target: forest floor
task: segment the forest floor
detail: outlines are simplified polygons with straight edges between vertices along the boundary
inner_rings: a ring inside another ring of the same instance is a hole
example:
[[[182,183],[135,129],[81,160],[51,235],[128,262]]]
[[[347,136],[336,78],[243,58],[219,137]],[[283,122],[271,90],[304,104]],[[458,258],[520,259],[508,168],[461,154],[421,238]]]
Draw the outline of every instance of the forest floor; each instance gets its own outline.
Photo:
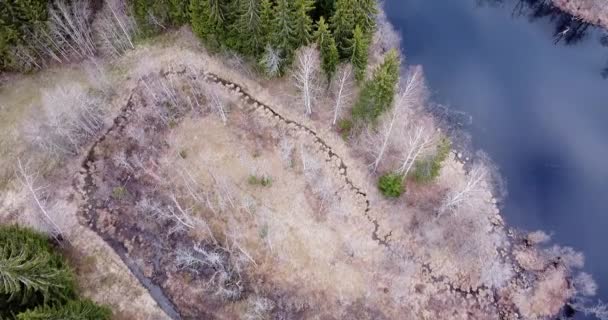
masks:
[[[95,83],[76,66],[47,71],[10,82],[0,92],[1,173],[0,222],[42,227],[40,215],[25,191],[19,187],[13,170],[17,158],[28,160],[45,185],[53,185],[47,194],[49,210],[64,231],[65,249],[75,267],[83,295],[113,307],[117,319],[345,319],[490,319],[541,318],[556,314],[571,293],[564,267],[506,229],[488,187],[481,192],[475,209],[461,216],[435,217],[431,209],[448,189],[466,178],[465,166],[451,155],[436,184],[418,186],[406,192],[406,201],[389,201],[381,196],[362,156],[347,144],[331,125],[330,96],[322,99],[313,117],[307,117],[294,104],[295,93],[288,80],[263,80],[238,61],[207,54],[188,31],[181,30],[134,50],[113,64],[108,76],[115,90],[108,108],[105,130],[76,156],[58,161],[27,145],[24,131],[36,117],[41,92],[59,82],[76,81],[88,86]]]

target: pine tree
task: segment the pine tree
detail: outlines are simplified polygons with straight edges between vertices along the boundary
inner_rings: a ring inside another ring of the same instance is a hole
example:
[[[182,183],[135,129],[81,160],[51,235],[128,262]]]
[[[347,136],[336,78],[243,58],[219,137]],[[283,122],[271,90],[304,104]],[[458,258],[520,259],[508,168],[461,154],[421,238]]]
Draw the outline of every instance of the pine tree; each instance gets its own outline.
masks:
[[[353,33],[355,26],[354,0],[337,0],[336,5],[336,10],[330,21],[331,26],[333,33],[341,58],[345,59],[351,57],[352,53],[350,50]]]
[[[354,32],[353,37],[351,48],[352,55],[351,58],[351,62],[354,68],[355,72],[355,78],[359,83],[365,79],[365,75],[368,62],[368,51],[369,41],[359,26],[357,25]]]
[[[273,40],[273,47],[281,53],[281,56],[290,61],[294,50],[295,50],[294,43],[296,43],[296,38],[290,5],[288,0],[278,0],[274,10],[273,29],[272,42]]]
[[[376,29],[376,16],[378,12],[377,4],[377,0],[355,0],[356,5],[355,14],[355,23],[361,27],[364,34],[371,38]]]
[[[97,305],[89,300],[73,300],[75,301],[70,301],[64,305],[51,307],[52,306],[43,306],[17,314],[17,320],[56,320],[60,319],[65,320],[109,320],[111,317],[111,311],[106,307]]]
[[[221,37],[223,37],[225,17],[222,0],[192,0],[190,4],[190,8],[191,22],[194,33],[198,35],[202,39],[209,45],[214,48],[219,48],[221,44]]]
[[[248,55],[255,55],[259,53],[263,47],[262,46],[262,30],[260,12],[260,0],[237,0],[237,6],[238,16],[235,25],[234,25],[239,44],[240,51]]]
[[[339,60],[339,55],[335,41],[323,17],[321,17],[317,25],[317,30],[315,34],[315,38],[320,50],[322,62],[321,66],[323,70],[327,76],[329,82],[336,71]]]
[[[46,237],[35,232],[15,227],[0,227],[0,318],[7,317],[12,313],[16,313],[41,304],[61,304],[74,297],[74,279],[72,273],[65,264],[62,257],[53,252]]]
[[[397,50],[392,49],[385,57],[381,65],[375,69],[372,79],[366,81],[355,106],[352,111],[353,119],[358,122],[370,122],[374,123],[380,115],[391,107],[394,98],[396,87],[399,77],[400,60]]]
[[[294,43],[293,47],[296,48],[307,45],[312,37],[312,32],[313,22],[310,16],[309,17],[309,12],[314,8],[314,4],[313,0],[294,0],[293,4],[292,15],[292,19],[294,27]]]
[[[268,44],[272,38],[273,30],[273,26],[274,10],[272,0],[261,0],[260,8],[260,25],[261,41],[262,49],[265,49],[267,44]]]

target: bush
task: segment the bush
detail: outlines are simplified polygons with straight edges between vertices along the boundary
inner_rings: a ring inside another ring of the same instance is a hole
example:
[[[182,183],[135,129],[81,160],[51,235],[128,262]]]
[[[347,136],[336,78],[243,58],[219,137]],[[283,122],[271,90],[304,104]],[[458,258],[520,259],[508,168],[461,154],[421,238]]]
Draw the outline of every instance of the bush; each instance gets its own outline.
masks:
[[[421,183],[428,183],[434,181],[439,175],[444,162],[447,158],[451,149],[451,143],[448,138],[443,137],[438,145],[436,153],[432,156],[425,159],[419,160],[415,162],[414,170],[411,175],[416,182]]]
[[[112,198],[119,201],[123,199],[127,196],[128,192],[126,188],[123,186],[119,186],[112,189]]]
[[[378,187],[382,194],[387,197],[392,198],[396,198],[400,196],[404,191],[403,180],[403,176],[399,174],[395,173],[386,173],[380,177],[378,183]]]
[[[268,187],[271,186],[272,182],[271,178],[269,177],[263,176],[259,177],[255,175],[250,175],[248,179],[248,183],[251,185],[260,185],[264,187]]]
[[[344,140],[348,139],[353,129],[353,123],[351,119],[340,119],[338,122],[338,130],[340,134]]]

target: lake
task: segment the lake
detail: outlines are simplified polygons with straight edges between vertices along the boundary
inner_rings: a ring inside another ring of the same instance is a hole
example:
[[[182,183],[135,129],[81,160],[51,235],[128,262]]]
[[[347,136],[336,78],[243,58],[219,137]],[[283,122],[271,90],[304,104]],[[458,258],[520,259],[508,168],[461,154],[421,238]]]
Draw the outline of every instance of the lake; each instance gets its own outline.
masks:
[[[474,146],[487,152],[496,163],[507,183],[508,193],[501,213],[509,225],[526,230],[541,229],[553,235],[553,242],[582,251],[586,257],[585,270],[591,273],[599,284],[598,298],[608,302],[608,260],[605,247],[608,242],[608,131],[608,82],[600,75],[608,59],[608,49],[599,44],[599,31],[590,29],[585,39],[573,45],[556,44],[553,35],[556,25],[547,18],[530,21],[529,17],[512,14],[517,1],[507,1],[497,6],[480,5],[474,0],[385,0],[385,8],[389,19],[401,34],[404,53],[408,64],[419,64],[423,66],[434,101],[469,114],[474,121],[466,129],[471,133]]]

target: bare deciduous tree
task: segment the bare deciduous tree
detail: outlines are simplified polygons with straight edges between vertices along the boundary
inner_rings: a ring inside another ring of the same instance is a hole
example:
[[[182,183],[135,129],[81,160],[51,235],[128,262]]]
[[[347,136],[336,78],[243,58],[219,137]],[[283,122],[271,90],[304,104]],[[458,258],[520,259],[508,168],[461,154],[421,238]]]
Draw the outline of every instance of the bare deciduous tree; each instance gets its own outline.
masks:
[[[101,95],[89,92],[86,88],[77,83],[70,83],[42,92],[42,107],[47,120],[37,128],[36,132],[31,133],[34,142],[48,152],[56,155],[73,154],[77,152],[79,148],[103,128],[105,111],[101,108],[104,104],[104,99]]]
[[[49,7],[49,24],[52,36],[52,40],[60,50],[66,47],[74,54],[81,58],[94,56],[96,51],[94,43],[92,39],[92,30],[89,22],[92,12],[89,1],[83,0],[72,1],[68,4],[65,0],[59,0]]]
[[[458,187],[453,190],[449,191],[438,210],[438,217],[446,213],[451,213],[456,214],[457,210],[468,204],[471,204],[471,199],[478,195],[478,193],[485,191],[484,183],[488,173],[486,167],[482,164],[476,164],[467,175],[465,181]]]
[[[207,268],[214,271],[207,283],[207,289],[216,295],[227,300],[236,300],[241,297],[244,290],[244,285],[241,274],[245,261],[238,252],[234,252],[230,247],[226,248],[218,246],[214,247],[196,245],[191,249],[179,249],[175,257],[178,268],[187,270],[198,274],[202,269]]]
[[[406,177],[418,159],[435,145],[438,137],[437,130],[432,127],[428,122],[422,121],[410,121],[405,134],[400,136],[403,141],[401,141],[400,163],[401,164],[397,171],[402,175]]]
[[[376,172],[390,146],[394,140],[392,135],[395,130],[394,129],[400,116],[401,116],[400,112],[397,108],[393,108],[389,113],[381,116],[379,128],[368,127],[362,138],[362,142],[365,150],[372,157],[372,162],[368,165],[374,173]]]
[[[335,87],[335,95],[334,114],[332,122],[332,125],[335,125],[341,112],[345,105],[349,104],[352,92],[351,92],[353,83],[352,70],[352,65],[346,64],[341,67],[337,73],[337,79]]]
[[[135,48],[132,40],[137,31],[137,26],[132,14],[129,11],[129,5],[123,0],[106,0],[101,10],[97,13],[94,25],[94,29],[98,45],[101,51],[112,57],[118,57],[128,50]]]
[[[295,85],[298,90],[306,115],[310,115],[319,90],[319,53],[316,47],[310,46],[300,48],[296,54],[296,69],[293,75]]]
[[[221,120],[224,125],[227,123],[227,107],[225,103],[218,93],[216,88],[211,85],[206,85],[204,88],[205,93],[213,110],[217,113]]]
[[[56,236],[63,234],[62,230],[50,215],[46,207],[46,201],[42,195],[42,191],[46,188],[38,185],[38,179],[39,175],[35,172],[33,173],[29,171],[28,164],[23,164],[21,159],[17,159],[16,174],[21,185],[30,195],[43,216],[46,222],[51,226],[53,235]]]

